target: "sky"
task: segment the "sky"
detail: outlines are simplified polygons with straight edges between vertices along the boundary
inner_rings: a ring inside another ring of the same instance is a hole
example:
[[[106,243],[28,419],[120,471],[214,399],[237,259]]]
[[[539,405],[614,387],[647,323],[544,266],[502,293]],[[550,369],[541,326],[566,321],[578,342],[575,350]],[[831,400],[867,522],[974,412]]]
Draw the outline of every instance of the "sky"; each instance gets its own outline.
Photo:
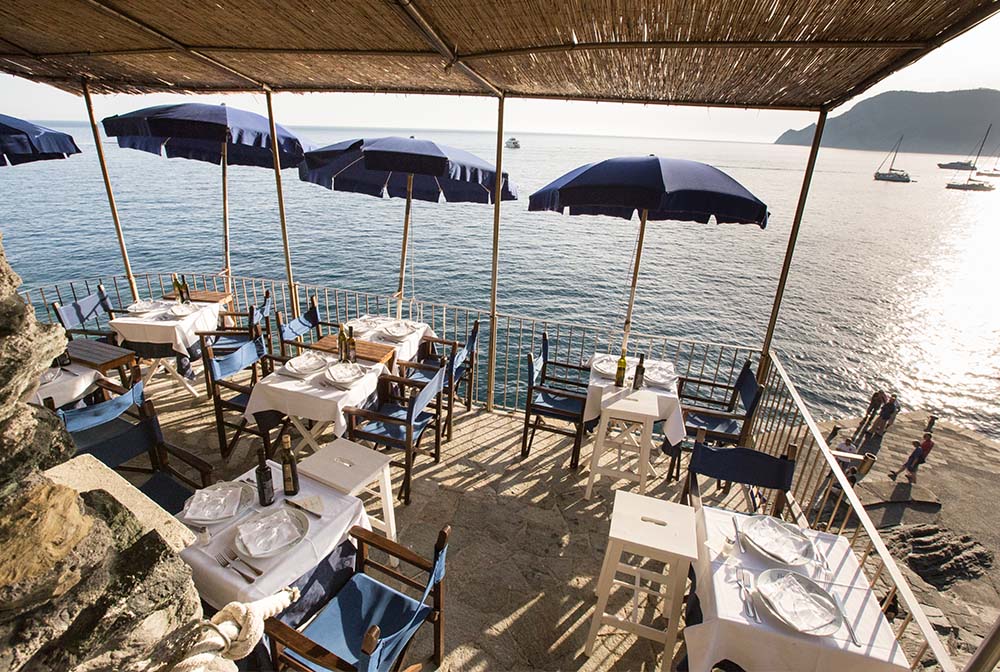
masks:
[[[815,113],[678,107],[672,106],[508,99],[505,108],[505,134],[534,132],[770,142],[788,128],[802,128],[815,121]],[[284,94],[274,95],[275,116],[285,126],[321,126],[467,130],[494,130],[498,103],[492,98],[372,94]],[[860,100],[889,90],[941,91],[978,88],[1000,88],[1000,58],[995,45],[1000,44],[1000,15],[995,16],[885,80],[833,113],[844,112]],[[82,99],[55,88],[0,74],[0,113],[40,121],[86,121],[86,113]],[[195,96],[172,94],[94,96],[96,118],[158,104],[194,100],[231,105],[267,114],[263,95],[249,94]]]

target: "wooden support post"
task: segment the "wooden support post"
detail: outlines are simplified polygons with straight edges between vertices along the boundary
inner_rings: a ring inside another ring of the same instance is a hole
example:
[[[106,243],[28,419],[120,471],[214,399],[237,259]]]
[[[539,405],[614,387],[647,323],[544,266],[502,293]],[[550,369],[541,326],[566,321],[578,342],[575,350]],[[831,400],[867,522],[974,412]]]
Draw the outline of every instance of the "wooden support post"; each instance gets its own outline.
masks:
[[[134,302],[139,299],[136,283],[131,267],[109,175],[103,150],[101,135],[95,118],[88,80],[85,77],[82,81],[82,89],[101,170],[112,216],[128,283]]]
[[[779,279],[763,345],[760,364],[757,374],[757,383],[763,383],[770,365],[770,351],[775,327],[781,304],[806,202],[808,195],[827,116],[827,108],[822,108],[819,114],[800,193],[788,241],[782,268]]]
[[[230,252],[229,223],[228,196],[227,164],[228,162],[228,139],[222,143],[221,154],[222,181],[223,234],[224,260],[223,274],[227,277],[231,275]]]
[[[401,248],[401,254],[398,285],[397,300],[396,318],[401,320],[404,291],[405,277],[405,267],[407,256],[409,237],[409,231],[411,216],[413,181],[414,177],[411,172],[407,177],[407,197],[405,206]]]
[[[505,98],[501,95],[498,99],[498,110],[496,136],[496,158],[495,165],[496,173],[494,195],[494,203],[490,303],[490,326],[488,350],[486,406],[487,411],[493,411],[494,401],[496,369],[498,317],[497,308],[498,265],[500,223],[503,177],[502,173],[504,108]]]
[[[633,272],[625,322],[622,349],[622,353],[627,353],[627,346],[631,328],[632,317],[641,257],[643,247],[645,230],[648,214],[648,209],[641,210],[640,227],[634,262]]]
[[[280,156],[276,125],[273,112],[272,93],[269,89],[265,91],[271,139],[271,144],[274,168],[281,230],[286,270],[286,274],[291,300],[291,306],[293,317],[299,317],[299,304],[297,290],[293,276],[290,254],[282,186]]]

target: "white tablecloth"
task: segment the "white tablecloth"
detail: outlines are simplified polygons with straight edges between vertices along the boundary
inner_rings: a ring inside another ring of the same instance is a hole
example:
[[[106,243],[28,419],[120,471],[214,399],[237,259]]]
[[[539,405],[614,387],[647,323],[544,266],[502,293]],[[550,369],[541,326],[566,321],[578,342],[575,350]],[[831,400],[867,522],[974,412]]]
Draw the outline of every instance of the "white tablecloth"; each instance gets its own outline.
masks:
[[[700,548],[696,564],[697,591],[704,618],[704,623],[687,627],[684,632],[691,672],[707,672],[720,660],[729,659],[749,671],[788,672],[878,672],[909,669],[905,656],[880,608],[877,598],[860,568],[857,558],[845,537],[807,530],[807,534],[826,557],[830,573],[819,564],[799,570],[839,597],[862,645],[855,647],[845,626],[831,636],[817,637],[796,632],[778,622],[761,604],[757,607],[763,623],[754,622],[745,614],[735,579],[735,568],[747,568],[755,578],[763,570],[778,566],[747,546],[745,554],[728,545],[726,539],[734,536],[732,521],[733,512],[704,507],[697,517]]]
[[[197,331],[211,331],[217,329],[220,307],[219,303],[195,303],[199,310],[185,317],[174,319],[158,319],[166,314],[166,309],[134,316],[117,317],[109,322],[117,334],[119,344],[126,340],[139,343],[170,344],[176,353],[187,356],[189,346],[198,342]]]
[[[623,388],[617,388],[612,378],[605,377],[591,370],[583,419],[587,421],[598,419],[603,408],[614,400],[617,395],[628,394],[631,390],[631,381],[638,358],[628,357],[627,385]],[[686,432],[679,399],[675,387],[663,388],[646,384],[642,389],[655,393],[659,407],[659,420],[663,420],[663,429],[671,444],[677,444],[685,438]],[[651,365],[659,365],[673,367],[672,363],[646,359],[647,370]],[[592,364],[594,357],[592,357],[588,365]]]
[[[361,340],[388,345],[396,348],[396,361],[411,361],[418,353],[420,344],[425,336],[436,337],[435,333],[427,323],[411,321],[411,324],[415,327],[415,331],[400,341],[389,339],[378,327],[364,334],[355,336],[357,340]],[[381,324],[388,324],[396,321],[395,318],[365,315],[362,319],[369,319]]]
[[[53,380],[45,384],[40,384],[32,399],[32,403],[41,406],[46,398],[51,397],[57,408],[78,400],[95,390],[97,380],[105,379],[104,375],[93,369],[76,364],[71,364],[61,369],[57,368],[50,368],[49,372],[58,371]]]
[[[226,550],[232,550],[237,526],[251,515],[264,509],[254,499],[254,507],[235,521],[210,527],[211,540],[205,547],[196,543],[180,553],[192,570],[192,576],[201,597],[213,607],[220,608],[232,601],[248,602],[269,596],[292,583],[308,572],[345,540],[351,527],[357,525],[371,529],[363,504],[357,497],[342,494],[305,476],[300,474],[300,492],[292,499],[299,499],[315,495],[322,499],[324,512],[321,519],[305,514],[309,520],[309,529],[304,540],[287,552],[274,558],[253,560],[252,564],[264,573],[251,584],[247,582],[231,569],[223,568],[214,558]],[[276,463],[269,462],[275,487],[275,503],[265,509],[272,512],[290,506],[280,504],[284,497],[281,487],[281,469]],[[237,480],[254,479],[252,469]],[[235,565],[250,576],[250,571],[239,561]]]
[[[252,414],[268,410],[275,410],[287,415],[323,422],[333,422],[336,435],[343,436],[348,428],[343,409],[350,406],[361,406],[370,395],[376,391],[379,376],[388,372],[383,364],[364,366],[367,370],[364,376],[346,390],[325,386],[320,383],[325,373],[321,371],[303,379],[282,375],[276,372],[264,377],[254,386],[244,415],[250,423],[256,423]]]

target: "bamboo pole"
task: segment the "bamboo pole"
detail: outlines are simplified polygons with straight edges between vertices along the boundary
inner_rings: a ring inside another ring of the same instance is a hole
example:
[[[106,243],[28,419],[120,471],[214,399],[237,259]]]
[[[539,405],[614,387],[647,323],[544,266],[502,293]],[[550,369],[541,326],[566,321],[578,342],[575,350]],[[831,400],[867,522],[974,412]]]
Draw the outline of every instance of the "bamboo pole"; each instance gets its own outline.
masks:
[[[292,316],[298,318],[299,312],[299,304],[297,290],[294,282],[290,254],[282,186],[279,146],[276,125],[273,112],[272,93],[269,89],[265,91],[271,139],[271,144],[273,160],[281,230],[287,279],[291,301]]]
[[[400,264],[397,297],[397,303],[396,316],[399,320],[402,316],[403,296],[404,292],[405,272],[411,215],[413,182],[414,177],[411,172],[407,177],[407,197],[405,206],[402,239]]]
[[[224,264],[223,272],[227,277],[231,275],[230,252],[229,221],[228,194],[227,163],[228,145],[228,141],[224,141],[221,148],[222,178],[222,197],[223,219],[223,230]]]
[[[132,271],[116,204],[103,150],[101,137],[94,113],[89,85],[85,77],[82,81],[82,90],[94,139],[101,170],[123,262],[133,301],[137,301],[139,297],[135,279]]]
[[[626,353],[628,341],[631,329],[631,324],[639,270],[644,240],[645,231],[648,214],[648,209],[643,209],[641,213],[639,235],[637,245],[629,298],[624,327],[624,331],[622,347],[622,353]]]
[[[762,384],[770,364],[770,351],[773,335],[783,296],[792,259],[794,252],[806,202],[810,188],[816,162],[827,117],[827,109],[823,108],[819,113],[815,131],[804,175],[803,180],[783,263],[763,344],[760,364],[757,374],[757,382]]]
[[[502,179],[504,109],[505,97],[500,95],[498,102],[495,167],[496,171],[494,195],[494,206],[490,301],[490,326],[488,350],[486,407],[487,411],[492,411],[494,406],[495,377],[497,344],[498,315],[497,309],[498,266],[501,203],[502,199]]]

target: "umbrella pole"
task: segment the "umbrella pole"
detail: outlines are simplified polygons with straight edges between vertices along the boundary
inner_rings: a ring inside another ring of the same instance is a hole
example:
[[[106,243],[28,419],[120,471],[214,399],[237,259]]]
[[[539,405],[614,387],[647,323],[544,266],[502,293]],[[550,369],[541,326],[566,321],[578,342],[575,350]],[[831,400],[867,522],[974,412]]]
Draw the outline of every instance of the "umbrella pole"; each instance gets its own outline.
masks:
[[[488,350],[486,407],[487,411],[492,411],[494,406],[495,375],[496,361],[498,317],[497,310],[498,262],[501,204],[502,198],[502,170],[504,107],[505,99],[502,95],[498,100],[498,110],[496,140],[496,158],[495,165],[496,173],[494,193],[494,205],[490,302],[490,326]],[[469,385],[475,382],[471,378]]]
[[[638,276],[643,246],[645,229],[648,215],[648,210],[644,208],[641,212],[639,235],[637,245],[629,298],[626,315],[622,347],[621,352],[626,353],[631,327],[632,316]]]
[[[95,118],[88,80],[84,78],[82,82],[82,90],[95,142],[96,149],[113,220],[123,262],[133,301],[137,301],[139,297],[135,280],[130,263],[107,167],[99,129]]]
[[[279,214],[287,279],[291,301],[292,316],[297,318],[299,314],[299,304],[297,288],[294,282],[291,262],[282,187],[280,157],[276,126],[273,113],[272,93],[269,89],[265,91],[270,129],[272,153],[279,210]]]
[[[407,255],[408,239],[411,215],[413,180],[413,174],[409,173],[407,179],[407,198],[405,208],[399,276],[397,296],[396,318],[401,319],[402,313],[405,271],[405,267]]]
[[[779,312],[803,214],[827,117],[827,109],[820,110],[800,193],[790,233],[786,251],[762,348],[760,364],[757,373],[757,380],[761,383],[765,380],[770,364],[770,350],[777,319]]]
[[[223,273],[227,278],[231,275],[230,256],[229,221],[228,196],[227,164],[228,142],[223,142],[221,151],[222,165],[222,195],[224,264]]]

